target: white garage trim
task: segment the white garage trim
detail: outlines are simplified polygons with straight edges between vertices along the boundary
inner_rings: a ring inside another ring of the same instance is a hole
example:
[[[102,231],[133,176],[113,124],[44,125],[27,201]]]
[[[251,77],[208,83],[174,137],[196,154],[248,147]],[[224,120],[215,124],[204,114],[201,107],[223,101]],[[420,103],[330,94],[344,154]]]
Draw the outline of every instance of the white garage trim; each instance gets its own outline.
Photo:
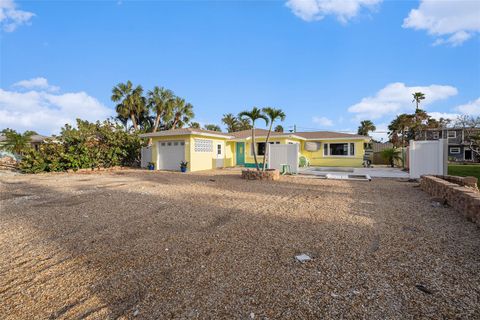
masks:
[[[156,170],[169,170],[180,171],[180,162],[185,160],[185,140],[166,140],[157,142],[157,163]]]

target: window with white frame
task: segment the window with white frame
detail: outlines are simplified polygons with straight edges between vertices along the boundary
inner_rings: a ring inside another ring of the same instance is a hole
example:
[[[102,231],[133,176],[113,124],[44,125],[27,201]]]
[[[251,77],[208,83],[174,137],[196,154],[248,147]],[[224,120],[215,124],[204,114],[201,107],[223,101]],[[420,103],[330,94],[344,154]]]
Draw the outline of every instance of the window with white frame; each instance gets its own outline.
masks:
[[[449,138],[456,138],[456,131],[448,131],[447,136]]]
[[[197,152],[212,152],[213,150],[213,144],[212,140],[204,139],[194,139],[194,151]]]
[[[355,156],[355,143],[324,143],[324,156]]]
[[[222,155],[222,145],[221,144],[217,144],[217,155]]]
[[[460,154],[460,147],[451,147],[449,148],[450,154]]]

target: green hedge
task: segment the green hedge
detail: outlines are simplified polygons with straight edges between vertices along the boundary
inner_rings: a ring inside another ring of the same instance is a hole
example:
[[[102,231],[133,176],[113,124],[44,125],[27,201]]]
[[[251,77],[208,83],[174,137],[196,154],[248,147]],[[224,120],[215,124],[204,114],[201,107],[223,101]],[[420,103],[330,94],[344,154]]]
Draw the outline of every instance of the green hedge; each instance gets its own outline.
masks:
[[[23,157],[19,165],[20,169],[24,172],[31,173],[73,170],[88,168],[106,168],[119,165],[130,166],[139,164],[140,155],[140,149],[142,145],[140,138],[135,134],[128,133],[120,126],[109,121],[92,123],[77,119],[77,129],[67,125],[61,130],[61,134],[50,139],[45,143],[41,145],[38,151],[32,150],[28,151]]]

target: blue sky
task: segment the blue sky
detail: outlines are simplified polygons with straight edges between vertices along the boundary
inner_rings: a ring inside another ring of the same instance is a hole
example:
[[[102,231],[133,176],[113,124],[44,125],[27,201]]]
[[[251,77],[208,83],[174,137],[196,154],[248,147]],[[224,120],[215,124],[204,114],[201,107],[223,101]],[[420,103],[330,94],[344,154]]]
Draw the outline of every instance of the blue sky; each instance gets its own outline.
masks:
[[[321,129],[343,131],[355,130],[361,119],[372,119],[381,132],[396,114],[413,110],[410,93],[418,89],[426,93],[425,109],[437,116],[444,115],[454,117],[458,114],[480,115],[480,1],[397,1],[363,0],[338,1],[322,0],[257,1],[24,1],[0,0],[1,45],[0,52],[0,127],[11,127],[19,130],[34,129],[46,134],[57,132],[61,125],[77,117],[93,120],[113,115],[113,104],[110,100],[112,85],[129,80],[148,89],[156,85],[167,87],[193,104],[197,122],[219,124],[222,113],[235,113],[256,106],[272,106],[282,108],[288,115],[283,127],[296,125],[299,130]]]

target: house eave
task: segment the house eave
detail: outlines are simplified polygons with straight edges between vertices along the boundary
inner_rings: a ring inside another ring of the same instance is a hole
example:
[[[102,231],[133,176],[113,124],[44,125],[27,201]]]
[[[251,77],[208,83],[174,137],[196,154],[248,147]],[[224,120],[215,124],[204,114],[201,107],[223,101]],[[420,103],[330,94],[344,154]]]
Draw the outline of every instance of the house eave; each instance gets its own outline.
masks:
[[[175,136],[185,136],[196,135],[208,137],[212,137],[224,139],[228,139],[233,138],[232,136],[228,136],[224,135],[209,133],[194,131],[181,133],[175,132],[160,131],[160,132],[141,134],[140,133],[139,137],[144,138],[164,137]]]

